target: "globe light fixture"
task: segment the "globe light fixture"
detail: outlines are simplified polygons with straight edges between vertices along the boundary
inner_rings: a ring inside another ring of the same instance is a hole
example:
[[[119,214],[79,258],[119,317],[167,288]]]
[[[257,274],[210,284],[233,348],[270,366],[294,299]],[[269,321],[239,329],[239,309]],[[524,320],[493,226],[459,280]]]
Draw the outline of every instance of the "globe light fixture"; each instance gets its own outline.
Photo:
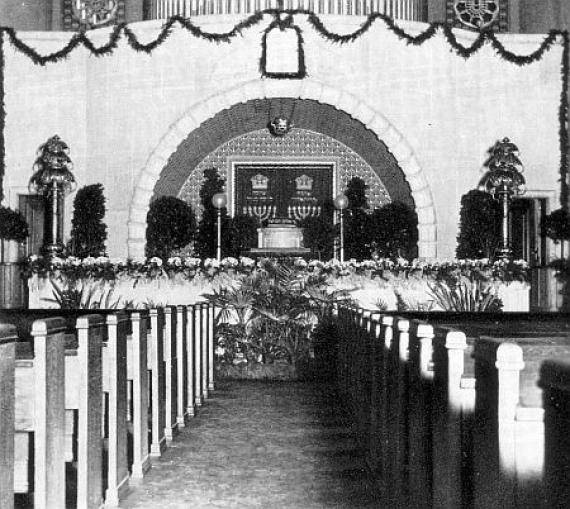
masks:
[[[340,263],[344,262],[344,236],[343,215],[343,211],[347,208],[349,203],[348,199],[345,194],[340,193],[334,200],[334,204],[335,208],[339,211],[340,218],[339,223],[340,221]]]
[[[522,195],[526,192],[525,178],[522,174],[523,166],[518,156],[518,147],[507,138],[496,143],[492,150],[492,155],[488,164],[488,170],[480,182],[479,189],[488,193],[501,203],[502,215],[501,244],[496,253],[496,257],[507,260],[512,257],[509,234],[509,227],[510,205],[513,198]]]
[[[222,210],[227,204],[227,196],[223,193],[215,193],[212,198],[212,205],[218,210],[217,217],[217,241],[216,256],[218,261],[221,261],[221,214]]]
[[[38,156],[34,165],[34,173],[29,182],[29,191],[45,195],[47,208],[45,223],[43,251],[45,255],[54,257],[62,254],[64,248],[63,239],[63,221],[64,201],[65,195],[76,189],[76,182],[72,172],[73,164],[69,156],[69,146],[56,135],[54,135],[38,148]]]

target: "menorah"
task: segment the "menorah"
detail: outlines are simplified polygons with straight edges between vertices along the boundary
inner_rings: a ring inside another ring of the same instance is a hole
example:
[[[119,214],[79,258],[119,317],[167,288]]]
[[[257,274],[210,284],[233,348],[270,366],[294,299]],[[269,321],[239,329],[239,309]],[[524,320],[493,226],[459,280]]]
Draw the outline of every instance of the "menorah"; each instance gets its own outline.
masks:
[[[317,205],[309,203],[299,203],[297,204],[288,206],[288,214],[289,218],[294,219],[300,221],[309,217],[314,217],[319,216],[321,211],[321,207]]]
[[[267,204],[259,204],[250,204],[243,207],[243,212],[244,214],[252,216],[256,218],[261,222],[275,217],[276,209],[275,205]]]

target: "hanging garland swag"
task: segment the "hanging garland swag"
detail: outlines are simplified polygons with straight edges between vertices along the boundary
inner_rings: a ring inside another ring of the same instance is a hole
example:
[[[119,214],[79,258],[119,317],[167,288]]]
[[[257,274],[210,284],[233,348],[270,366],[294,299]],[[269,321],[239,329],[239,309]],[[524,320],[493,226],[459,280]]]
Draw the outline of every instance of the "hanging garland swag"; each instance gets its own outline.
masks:
[[[236,25],[227,33],[214,33],[206,32],[186,18],[179,16],[173,16],[166,21],[156,39],[146,44],[141,43],[126,23],[117,24],[110,35],[107,43],[97,48],[84,32],[75,33],[70,39],[67,45],[55,52],[43,55],[20,39],[13,28],[0,27],[0,201],[3,197],[2,186],[5,164],[4,128],[5,124],[4,95],[4,66],[3,37],[5,33],[11,44],[38,65],[54,63],[66,58],[76,48],[83,46],[92,54],[96,56],[110,55],[116,48],[123,34],[134,51],[150,54],[168,39],[176,23],[196,37],[218,43],[228,43],[246,30],[262,22],[265,15],[273,16],[274,20],[264,31],[262,39],[262,54],[260,60],[260,72],[263,77],[283,79],[300,79],[306,76],[303,48],[302,30],[292,22],[294,15],[305,15],[309,24],[324,38],[333,43],[344,44],[353,42],[366,33],[377,20],[382,20],[389,30],[408,44],[420,45],[432,38],[441,30],[453,50],[460,56],[466,59],[477,53],[488,41],[500,57],[509,62],[521,66],[539,61],[543,56],[556,42],[558,38],[562,37],[563,53],[561,66],[562,88],[559,112],[559,132],[561,156],[560,172],[561,192],[561,207],[568,209],[568,166],[569,134],[568,130],[569,108],[568,86],[570,82],[569,73],[570,41],[568,31],[551,30],[538,48],[533,53],[526,55],[518,55],[506,49],[493,31],[481,31],[475,41],[469,46],[462,45],[457,39],[451,26],[441,23],[433,23],[423,32],[415,36],[408,34],[386,15],[378,13],[370,14],[360,28],[349,34],[341,35],[329,31],[316,14],[307,10],[288,10],[268,9],[254,14]],[[299,72],[288,74],[272,74],[266,72],[266,40],[268,32],[275,27],[295,29],[298,38],[299,62]],[[287,16],[284,20],[280,16]]]

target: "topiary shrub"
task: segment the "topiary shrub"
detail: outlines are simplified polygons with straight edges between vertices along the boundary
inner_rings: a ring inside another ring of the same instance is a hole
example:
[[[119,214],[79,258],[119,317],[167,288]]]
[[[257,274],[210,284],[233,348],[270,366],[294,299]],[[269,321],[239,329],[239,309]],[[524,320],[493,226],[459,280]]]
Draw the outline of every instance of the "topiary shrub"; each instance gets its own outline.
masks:
[[[554,211],[542,218],[540,226],[541,226],[541,233],[550,238],[556,243],[566,240],[570,240],[570,213],[564,209],[559,209]]]
[[[106,200],[103,193],[104,189],[102,184],[98,183],[83,187],[77,193],[74,200],[74,209],[72,221],[71,237],[68,246],[68,250],[71,255],[81,258],[90,257],[97,257],[105,254],[105,242],[107,238],[107,227],[103,221],[105,214],[105,204]]]
[[[337,228],[332,222],[330,218],[326,218],[322,216],[309,217],[299,222],[299,226],[303,229],[303,244],[305,248],[310,248],[312,256],[320,259],[328,259],[332,258],[335,239],[337,235]]]
[[[418,220],[416,212],[404,203],[397,201],[385,205],[379,209],[374,210],[369,217],[368,224],[368,236],[376,254],[379,256],[389,258],[414,258],[417,253],[418,229]]]
[[[460,259],[472,259],[491,258],[500,242],[501,211],[500,204],[487,193],[479,190],[471,190],[461,198],[459,233],[457,239],[456,257]]]
[[[145,253],[147,257],[169,258],[174,250],[181,249],[192,241],[195,231],[195,218],[191,207],[185,202],[177,198],[169,196],[165,196],[159,198],[152,202],[147,216],[146,247]]]
[[[368,206],[366,195],[367,184],[360,177],[353,177],[348,183],[345,193],[348,199],[349,203],[347,210],[343,212],[345,219],[344,239],[345,255],[347,259],[353,258],[357,260],[361,260],[370,258],[371,252],[371,245],[369,235],[369,220],[366,210]]]
[[[25,219],[20,213],[9,208],[0,206],[0,239],[7,240],[13,240],[19,242],[23,242],[28,237],[29,233],[28,225]]]
[[[247,215],[237,215],[229,220],[229,240],[230,246],[229,251],[225,254],[228,256],[238,257],[244,254],[247,250],[257,246],[257,233],[258,223],[256,219]]]
[[[202,258],[214,257],[216,254],[217,233],[216,235],[218,211],[212,204],[212,197],[216,194],[224,191],[225,181],[219,174],[216,168],[209,168],[204,171],[204,180],[199,194],[202,211],[202,215],[198,227],[198,231],[196,237],[196,250],[198,255]],[[226,208],[222,208],[222,249],[223,253],[228,253],[231,248],[230,238],[227,234],[229,225],[229,219]]]

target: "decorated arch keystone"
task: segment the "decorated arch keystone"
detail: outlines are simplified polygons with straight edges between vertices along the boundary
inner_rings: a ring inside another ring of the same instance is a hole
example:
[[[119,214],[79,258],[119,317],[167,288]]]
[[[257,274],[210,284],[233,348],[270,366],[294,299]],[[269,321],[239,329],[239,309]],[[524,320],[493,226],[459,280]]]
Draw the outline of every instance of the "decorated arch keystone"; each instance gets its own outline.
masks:
[[[433,258],[437,256],[436,249],[437,228],[435,208],[429,184],[411,146],[390,121],[371,105],[352,94],[339,88],[331,87],[310,79],[300,80],[256,80],[228,90],[197,103],[172,125],[152,152],[138,178],[131,202],[128,227],[128,257],[133,258],[143,256],[145,243],[143,221],[147,213],[154,188],[170,156],[185,139],[191,131],[199,127],[202,122],[211,118],[220,111],[235,104],[255,99],[265,99],[275,97],[298,97],[330,105],[348,114],[368,127],[385,144],[396,160],[410,186],[415,205],[418,211],[419,231],[418,249],[420,258]]]

